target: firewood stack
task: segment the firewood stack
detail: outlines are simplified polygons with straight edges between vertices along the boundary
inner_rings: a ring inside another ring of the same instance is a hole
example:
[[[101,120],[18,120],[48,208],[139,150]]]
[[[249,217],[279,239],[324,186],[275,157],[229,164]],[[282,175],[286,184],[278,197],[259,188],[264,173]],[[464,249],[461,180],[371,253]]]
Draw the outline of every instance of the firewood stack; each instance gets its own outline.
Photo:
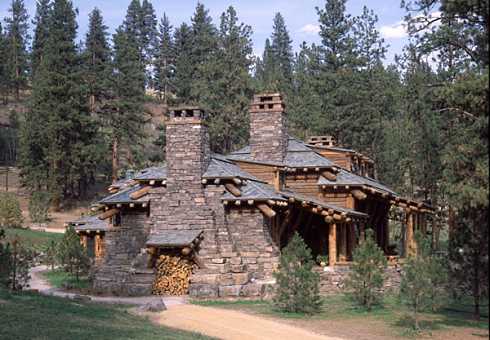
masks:
[[[189,285],[189,280],[192,270],[192,264],[190,260],[178,256],[164,255],[160,255],[156,262],[156,276],[153,285],[152,293],[156,295],[180,295],[187,294]]]

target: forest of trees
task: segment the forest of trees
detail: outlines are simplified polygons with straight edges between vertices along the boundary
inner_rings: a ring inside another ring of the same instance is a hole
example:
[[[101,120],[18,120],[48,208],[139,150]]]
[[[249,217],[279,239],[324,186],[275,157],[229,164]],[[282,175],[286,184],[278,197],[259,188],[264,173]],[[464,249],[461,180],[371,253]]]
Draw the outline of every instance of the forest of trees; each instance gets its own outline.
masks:
[[[9,14],[0,25],[0,98],[3,104],[23,100],[26,104],[25,114],[15,117],[18,134],[7,133],[19,138],[17,165],[21,168],[23,182],[29,189],[50,191],[57,203],[64,198],[82,196],[95,180],[98,173],[112,171],[113,181],[120,175],[122,150],[136,155],[127,166],[136,167],[150,164],[144,153],[145,144],[163,142],[148,140],[142,125],[148,120],[142,105],[150,101],[170,105],[185,103],[199,105],[208,112],[212,150],[225,153],[245,145],[248,135],[248,106],[254,91],[281,91],[286,99],[290,133],[301,138],[318,134],[335,136],[341,145],[361,151],[375,159],[377,176],[404,195],[425,200],[442,209],[441,214],[448,216],[450,233],[457,231],[452,247],[462,250],[452,255],[462,268],[486,268],[488,249],[488,84],[489,58],[488,54],[489,10],[488,1],[454,0],[402,0],[410,40],[391,66],[386,63],[387,45],[379,33],[377,14],[366,7],[357,17],[346,12],[346,0],[326,0],[324,6],[317,8],[321,44],[301,43],[296,54],[284,17],[276,12],[272,22],[272,35],[266,40],[262,58],[253,57],[252,28],[239,20],[239,15],[232,6],[225,9],[216,24],[202,3],[198,3],[189,23],[173,26],[166,13],[156,13],[149,0],[132,0],[120,25],[111,37],[101,12],[96,7],[90,14],[88,32],[80,43],[77,39],[77,11],[70,0],[38,0],[35,16],[29,17],[23,0],[12,0]],[[488,275],[485,270],[462,269],[461,281],[470,281],[471,290],[479,289],[475,283]],[[2,134],[0,149],[3,153],[6,136]],[[148,96],[150,89],[157,96]]]

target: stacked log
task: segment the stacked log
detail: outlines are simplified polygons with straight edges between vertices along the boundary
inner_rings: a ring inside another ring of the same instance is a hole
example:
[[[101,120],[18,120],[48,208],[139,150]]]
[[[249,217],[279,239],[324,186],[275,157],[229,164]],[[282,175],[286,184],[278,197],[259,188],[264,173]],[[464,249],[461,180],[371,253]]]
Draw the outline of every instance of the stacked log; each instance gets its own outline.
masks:
[[[152,293],[156,295],[182,295],[187,294],[189,286],[189,280],[192,270],[192,263],[187,259],[182,258],[178,256],[164,255],[160,255],[156,262],[156,276],[153,285]]]

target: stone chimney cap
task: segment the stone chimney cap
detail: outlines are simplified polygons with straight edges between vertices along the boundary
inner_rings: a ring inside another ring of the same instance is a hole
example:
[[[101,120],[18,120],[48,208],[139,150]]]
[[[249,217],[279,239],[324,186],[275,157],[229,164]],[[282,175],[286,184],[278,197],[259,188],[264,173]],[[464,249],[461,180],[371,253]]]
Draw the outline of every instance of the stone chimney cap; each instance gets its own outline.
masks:
[[[204,118],[204,111],[200,108],[196,106],[180,106],[176,107],[170,107],[169,110],[169,114],[171,119],[174,118],[196,118],[200,119]]]
[[[313,145],[316,146],[329,146],[331,147],[336,145],[336,141],[335,137],[327,135],[328,136],[313,136],[309,137],[307,144]]]
[[[282,95],[279,93],[261,93],[254,96],[253,100],[250,106],[250,112],[270,112],[272,111],[277,112],[283,112],[285,109],[285,105],[283,101]]]

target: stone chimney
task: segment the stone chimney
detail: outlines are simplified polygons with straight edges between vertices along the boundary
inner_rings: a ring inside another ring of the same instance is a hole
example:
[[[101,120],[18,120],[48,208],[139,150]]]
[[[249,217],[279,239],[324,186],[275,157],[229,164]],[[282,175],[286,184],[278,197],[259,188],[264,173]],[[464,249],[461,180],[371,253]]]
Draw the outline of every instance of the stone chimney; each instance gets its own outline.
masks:
[[[184,107],[169,108],[169,118],[166,124],[166,151],[167,173],[167,189],[170,191],[177,191],[194,188],[201,191],[201,177],[206,170],[210,159],[209,138],[207,128],[204,122],[204,112],[197,107],[189,107]]]
[[[310,136],[308,140],[307,144],[315,146],[319,146],[330,147],[336,146],[336,142],[335,137],[331,136]]]
[[[288,139],[285,112],[285,106],[283,102],[282,97],[279,93],[264,93],[255,95],[250,107],[250,138],[251,158],[256,161],[265,161],[282,162],[286,155]]]

